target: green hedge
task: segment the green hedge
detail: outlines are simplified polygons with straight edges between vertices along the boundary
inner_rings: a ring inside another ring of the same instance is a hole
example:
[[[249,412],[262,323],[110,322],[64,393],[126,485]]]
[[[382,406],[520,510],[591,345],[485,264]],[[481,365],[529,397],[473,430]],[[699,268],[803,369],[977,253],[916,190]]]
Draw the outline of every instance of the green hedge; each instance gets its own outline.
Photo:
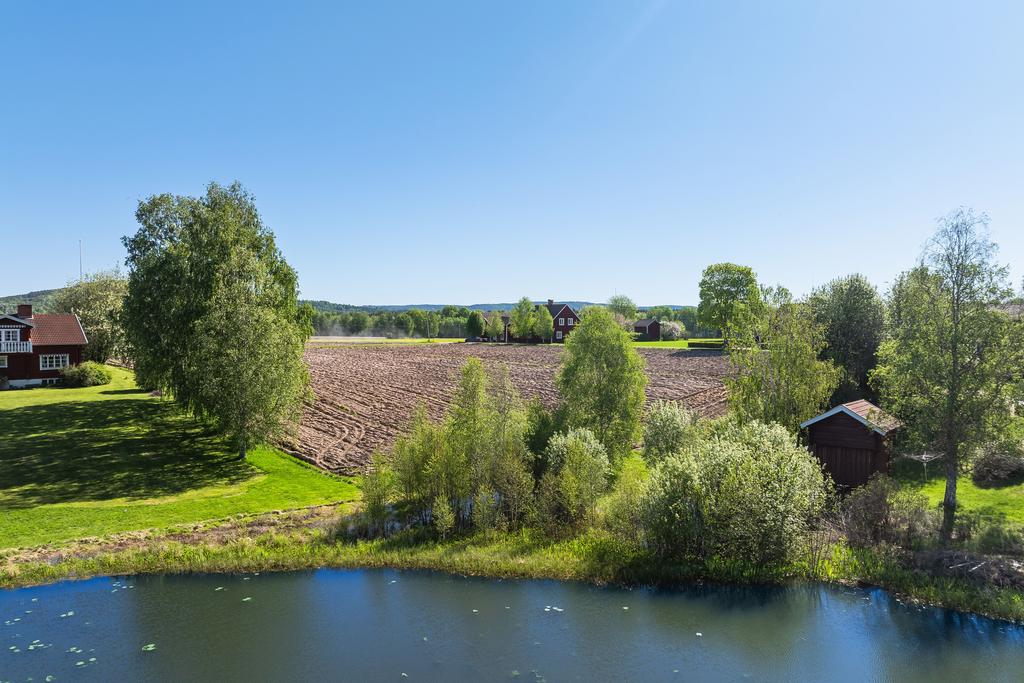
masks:
[[[103,365],[90,360],[80,364],[64,368],[61,372],[65,386],[72,387],[84,387],[104,385],[110,383],[112,375],[109,369]]]

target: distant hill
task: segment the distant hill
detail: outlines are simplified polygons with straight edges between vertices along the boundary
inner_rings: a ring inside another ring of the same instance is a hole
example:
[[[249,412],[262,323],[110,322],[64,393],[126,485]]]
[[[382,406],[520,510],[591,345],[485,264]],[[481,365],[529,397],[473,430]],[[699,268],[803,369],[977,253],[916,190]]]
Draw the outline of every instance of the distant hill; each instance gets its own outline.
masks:
[[[0,297],[0,312],[13,312],[18,304],[31,304],[35,312],[44,313],[49,311],[54,295],[62,290],[59,289],[49,289],[30,292],[22,294]]]

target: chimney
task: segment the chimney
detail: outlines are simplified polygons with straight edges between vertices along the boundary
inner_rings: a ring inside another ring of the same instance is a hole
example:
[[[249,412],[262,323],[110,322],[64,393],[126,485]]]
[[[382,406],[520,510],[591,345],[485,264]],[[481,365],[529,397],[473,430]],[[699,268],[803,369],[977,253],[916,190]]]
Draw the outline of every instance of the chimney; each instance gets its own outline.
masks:
[[[32,304],[18,304],[16,316],[23,319],[29,319],[33,318],[33,309]]]
[[[554,300],[549,298],[547,301],[547,305],[549,306],[553,306],[554,304]]]

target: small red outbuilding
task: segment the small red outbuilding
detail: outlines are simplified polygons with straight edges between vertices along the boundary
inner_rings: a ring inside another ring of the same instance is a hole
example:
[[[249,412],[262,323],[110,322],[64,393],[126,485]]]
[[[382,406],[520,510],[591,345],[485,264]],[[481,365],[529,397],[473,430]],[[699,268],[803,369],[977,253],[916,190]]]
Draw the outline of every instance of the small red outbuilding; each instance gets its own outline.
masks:
[[[838,487],[854,487],[864,484],[875,472],[887,472],[889,467],[891,435],[902,425],[899,421],[868,401],[860,400],[840,405],[801,424],[801,428],[807,430],[808,449],[820,460]]]

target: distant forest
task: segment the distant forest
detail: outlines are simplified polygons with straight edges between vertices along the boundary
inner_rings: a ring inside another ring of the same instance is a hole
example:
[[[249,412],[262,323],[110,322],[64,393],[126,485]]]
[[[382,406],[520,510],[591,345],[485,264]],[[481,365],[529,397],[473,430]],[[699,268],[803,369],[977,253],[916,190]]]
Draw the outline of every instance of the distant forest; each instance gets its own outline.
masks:
[[[472,311],[503,313],[509,310],[514,304],[479,304],[472,306],[437,305],[413,306],[362,307],[326,302],[308,301],[315,309],[313,320],[314,333],[319,336],[366,336],[396,338],[406,337],[437,338],[467,338],[467,321]],[[695,306],[658,306],[640,310],[637,315],[655,317],[662,321],[678,321],[693,336],[708,335],[712,332],[697,329]],[[583,302],[570,302],[570,306],[578,311],[598,304]]]

